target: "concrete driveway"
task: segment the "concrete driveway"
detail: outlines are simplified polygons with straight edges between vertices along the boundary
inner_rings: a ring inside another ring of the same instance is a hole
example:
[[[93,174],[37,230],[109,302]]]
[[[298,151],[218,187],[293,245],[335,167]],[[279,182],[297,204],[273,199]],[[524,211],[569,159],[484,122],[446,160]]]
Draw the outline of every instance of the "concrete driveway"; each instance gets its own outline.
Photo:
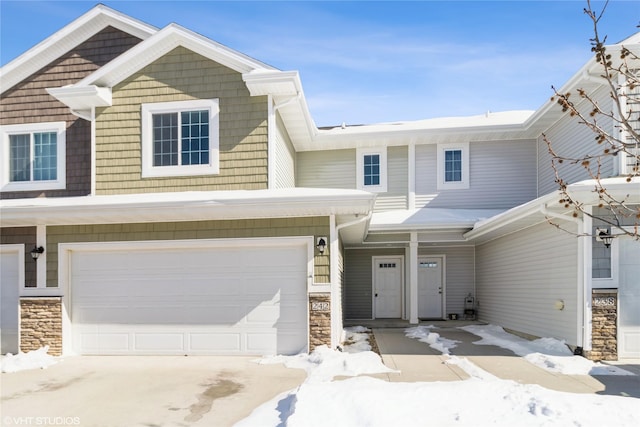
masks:
[[[229,426],[249,415],[253,409],[280,393],[297,387],[307,376],[303,370],[286,368],[282,365],[260,365],[254,362],[257,357],[185,356],[78,356],[66,358],[45,370],[33,370],[1,374],[1,426],[20,425],[141,426],[153,427],[184,426]]]

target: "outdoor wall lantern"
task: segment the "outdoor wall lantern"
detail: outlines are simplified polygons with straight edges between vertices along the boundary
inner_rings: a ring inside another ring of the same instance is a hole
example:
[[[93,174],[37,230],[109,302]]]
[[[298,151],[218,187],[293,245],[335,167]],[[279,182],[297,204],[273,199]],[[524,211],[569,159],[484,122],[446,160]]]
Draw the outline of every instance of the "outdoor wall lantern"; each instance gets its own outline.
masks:
[[[37,261],[38,257],[46,250],[41,246],[39,247],[34,247],[30,252],[31,256],[34,261]]]
[[[610,248],[611,245],[615,236],[612,235],[608,229],[604,229],[596,228],[596,241],[602,241],[604,244],[606,248]]]
[[[326,237],[320,237],[317,239],[317,243],[316,247],[321,255],[324,254],[327,245],[326,242]]]

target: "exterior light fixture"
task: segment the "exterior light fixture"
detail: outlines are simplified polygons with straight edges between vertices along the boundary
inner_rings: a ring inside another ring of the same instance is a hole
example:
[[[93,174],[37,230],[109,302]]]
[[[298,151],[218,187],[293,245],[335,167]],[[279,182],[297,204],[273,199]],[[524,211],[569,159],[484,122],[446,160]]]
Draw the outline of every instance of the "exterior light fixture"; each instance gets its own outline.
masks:
[[[321,255],[324,254],[327,245],[326,241],[326,237],[319,237],[317,240],[317,242],[316,247]]]
[[[38,257],[45,251],[44,247],[40,246],[39,247],[35,246],[30,252],[31,256],[34,261],[37,261]]]
[[[608,229],[603,229],[597,228],[596,231],[596,241],[602,241],[604,244],[606,248],[610,248],[611,245],[615,236],[612,235]]]

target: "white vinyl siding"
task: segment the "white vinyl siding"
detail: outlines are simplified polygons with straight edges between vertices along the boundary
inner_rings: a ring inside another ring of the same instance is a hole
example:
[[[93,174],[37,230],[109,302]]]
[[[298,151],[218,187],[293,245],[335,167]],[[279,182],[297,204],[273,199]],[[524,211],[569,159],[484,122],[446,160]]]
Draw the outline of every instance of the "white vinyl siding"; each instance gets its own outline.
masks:
[[[513,207],[535,198],[536,192],[535,183],[536,166],[534,161],[536,148],[534,140],[474,142],[469,144],[469,174],[470,184],[468,189],[437,189],[437,145],[416,145],[416,207],[463,208],[475,208],[496,209]]]
[[[274,168],[275,166],[273,188],[288,188],[295,187],[295,150],[286,131],[281,119],[278,115],[276,121],[275,148],[274,152],[269,155],[275,155]]]
[[[476,290],[479,319],[494,324],[517,331],[540,337],[551,337],[564,340],[571,345],[578,345],[578,333],[576,325],[580,296],[577,291],[578,283],[578,238],[568,234],[560,232],[554,227],[545,222],[476,247]],[[562,222],[562,226],[569,230],[576,231],[576,225]],[[555,309],[556,301],[564,301],[564,310]]]
[[[407,170],[408,154],[408,150],[406,146],[400,147],[389,147],[387,153],[387,192],[379,193],[376,199],[375,211],[383,211],[401,209],[406,209],[408,200],[408,174]]]
[[[351,149],[349,150],[319,151],[297,153],[297,157],[296,178],[298,187],[323,188],[356,189],[356,157],[355,150]]]
[[[545,133],[557,155],[572,158],[580,158],[591,153],[601,153],[605,147],[598,145],[595,141],[595,134],[585,125],[579,123],[579,118],[571,117],[567,114]],[[555,180],[555,175],[551,165],[551,157],[548,151],[548,147],[541,136],[538,140],[538,197],[559,189]],[[572,183],[591,178],[581,164],[574,165],[564,162],[559,168],[561,178],[568,183]],[[614,176],[614,161],[612,156],[608,156],[603,159],[600,173],[603,178]],[[593,96],[603,110],[607,111],[611,102],[606,88],[602,88]],[[607,123],[604,117],[599,117],[598,122],[605,130],[612,131],[611,122]],[[581,108],[588,108],[587,102],[583,102]]]

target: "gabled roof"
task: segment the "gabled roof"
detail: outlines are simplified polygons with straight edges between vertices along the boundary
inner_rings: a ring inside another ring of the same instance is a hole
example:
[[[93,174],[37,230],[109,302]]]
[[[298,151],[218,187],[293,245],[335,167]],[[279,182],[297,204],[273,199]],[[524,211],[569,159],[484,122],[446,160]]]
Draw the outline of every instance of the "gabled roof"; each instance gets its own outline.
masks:
[[[34,73],[109,26],[113,27],[144,40],[157,32],[157,28],[118,12],[103,5],[99,4],[80,17],[7,64],[0,69],[0,93],[4,92]]]
[[[179,25],[172,23],[83,79],[73,86],[84,86],[95,85],[103,87],[113,87],[137,71],[157,60],[177,47],[181,46],[241,73],[246,73],[256,70],[278,71],[276,69],[198,34]]]

